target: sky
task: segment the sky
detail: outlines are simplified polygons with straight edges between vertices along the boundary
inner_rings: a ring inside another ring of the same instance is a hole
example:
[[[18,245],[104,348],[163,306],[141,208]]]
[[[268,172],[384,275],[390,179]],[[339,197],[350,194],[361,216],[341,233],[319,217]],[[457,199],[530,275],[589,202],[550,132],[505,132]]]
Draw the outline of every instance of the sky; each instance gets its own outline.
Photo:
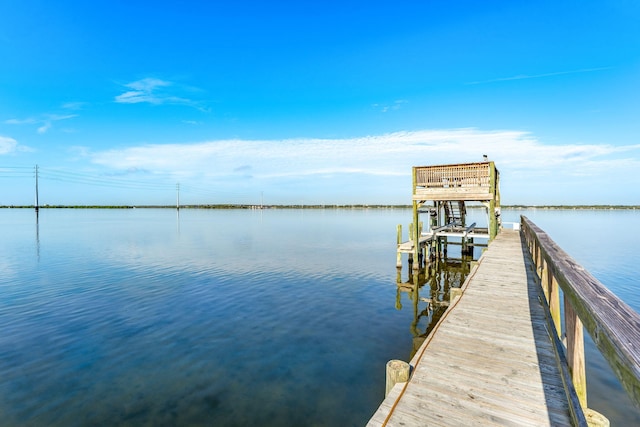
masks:
[[[411,166],[482,161],[484,154],[500,169],[502,203],[534,205],[609,204],[640,205],[640,3],[634,0],[474,1],[465,0],[379,1],[147,1],[1,0],[0,5],[0,205],[33,205],[37,165],[39,204],[107,205],[118,204],[190,204],[411,204]]]

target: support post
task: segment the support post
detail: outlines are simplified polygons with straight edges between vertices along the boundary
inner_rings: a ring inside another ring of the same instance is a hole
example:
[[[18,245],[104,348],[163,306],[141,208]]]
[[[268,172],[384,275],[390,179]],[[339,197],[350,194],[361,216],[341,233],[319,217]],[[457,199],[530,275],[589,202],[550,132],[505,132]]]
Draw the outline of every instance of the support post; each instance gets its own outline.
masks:
[[[560,301],[559,296],[559,286],[555,278],[552,274],[551,277],[549,289],[549,306],[554,325],[557,333],[558,337],[562,337],[561,324]]]
[[[497,184],[497,173],[494,162],[489,162],[490,174],[490,192],[491,198],[489,201],[489,210],[488,214],[489,220],[489,233],[491,242],[496,236],[498,231],[498,219],[496,216],[496,206],[497,198],[496,194]]]
[[[541,269],[541,284],[544,295],[548,305],[549,301],[549,284],[551,279],[551,275],[546,261],[543,258]]]
[[[425,247],[419,246],[418,251],[419,255],[418,259],[420,271],[423,267],[423,262],[425,266],[426,265],[425,258]],[[422,236],[423,226],[423,222],[419,221],[418,231],[417,236],[419,241],[421,234]]]
[[[410,365],[406,362],[399,360],[392,360],[386,363],[386,380],[385,397],[387,397],[393,387],[398,383],[402,383],[408,381],[409,377],[410,369]]]
[[[401,269],[402,265],[402,255],[400,251],[399,250],[399,246],[402,242],[402,225],[398,223],[397,230],[397,245],[398,245],[397,250],[397,254],[396,267]]]
[[[418,271],[420,267],[419,259],[420,247],[419,238],[420,234],[419,227],[419,223],[418,202],[414,200],[413,203],[413,221],[412,228],[413,252],[413,261],[414,259],[413,268],[414,270]]]
[[[536,274],[537,274],[540,279],[541,277],[541,273],[540,269],[541,265],[540,258],[540,248],[538,244],[534,242],[534,253],[533,255],[534,263],[536,267]]]
[[[567,359],[575,390],[583,410],[587,410],[587,391],[586,384],[585,361],[584,348],[583,325],[572,306],[567,298],[564,298],[564,306],[567,343]]]

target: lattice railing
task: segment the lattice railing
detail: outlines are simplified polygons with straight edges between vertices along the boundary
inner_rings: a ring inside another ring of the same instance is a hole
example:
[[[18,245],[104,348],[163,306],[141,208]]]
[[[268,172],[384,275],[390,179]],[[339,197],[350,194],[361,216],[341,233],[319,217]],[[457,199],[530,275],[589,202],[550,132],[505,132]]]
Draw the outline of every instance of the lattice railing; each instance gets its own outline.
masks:
[[[468,187],[485,188],[488,190],[490,186],[490,163],[486,162],[482,163],[474,163],[450,165],[435,166],[415,167],[416,181],[416,186],[430,188],[445,188]]]

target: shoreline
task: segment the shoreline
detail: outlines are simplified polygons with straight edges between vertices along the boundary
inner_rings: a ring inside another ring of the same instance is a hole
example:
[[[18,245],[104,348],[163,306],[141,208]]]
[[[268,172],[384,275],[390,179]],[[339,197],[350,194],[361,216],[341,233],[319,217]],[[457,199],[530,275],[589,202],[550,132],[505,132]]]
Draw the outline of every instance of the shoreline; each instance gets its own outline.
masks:
[[[313,205],[276,205],[224,204],[206,204],[190,205],[180,205],[178,209],[251,209],[255,210],[272,209],[411,209],[412,205],[359,204],[335,204]],[[500,209],[517,210],[542,209],[543,210],[635,210],[640,209],[640,205],[502,205]],[[37,209],[157,209],[177,209],[176,205],[57,205],[42,205]],[[35,209],[35,205],[0,205],[0,209]],[[480,205],[471,205],[467,208],[472,209],[484,208]]]

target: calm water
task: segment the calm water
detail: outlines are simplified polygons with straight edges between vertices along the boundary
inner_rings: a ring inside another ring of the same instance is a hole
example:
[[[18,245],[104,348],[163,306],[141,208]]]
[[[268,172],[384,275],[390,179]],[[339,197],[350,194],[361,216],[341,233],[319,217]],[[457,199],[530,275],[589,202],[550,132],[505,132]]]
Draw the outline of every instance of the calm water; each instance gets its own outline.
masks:
[[[37,426],[112,425],[363,426],[376,409],[384,394],[384,363],[392,358],[407,359],[429,319],[416,312],[406,292],[397,294],[395,260],[395,225],[411,221],[409,210],[336,210],[316,211],[282,210],[247,211],[175,210],[42,210],[37,224],[33,210],[0,210],[1,237],[0,254],[0,419],[3,425]],[[504,221],[517,221],[522,212],[548,232],[561,246],[636,310],[640,310],[634,259],[638,230],[628,231],[640,218],[639,211],[504,211]],[[639,424],[640,418],[602,361],[588,352],[589,405],[607,415],[614,425]]]

